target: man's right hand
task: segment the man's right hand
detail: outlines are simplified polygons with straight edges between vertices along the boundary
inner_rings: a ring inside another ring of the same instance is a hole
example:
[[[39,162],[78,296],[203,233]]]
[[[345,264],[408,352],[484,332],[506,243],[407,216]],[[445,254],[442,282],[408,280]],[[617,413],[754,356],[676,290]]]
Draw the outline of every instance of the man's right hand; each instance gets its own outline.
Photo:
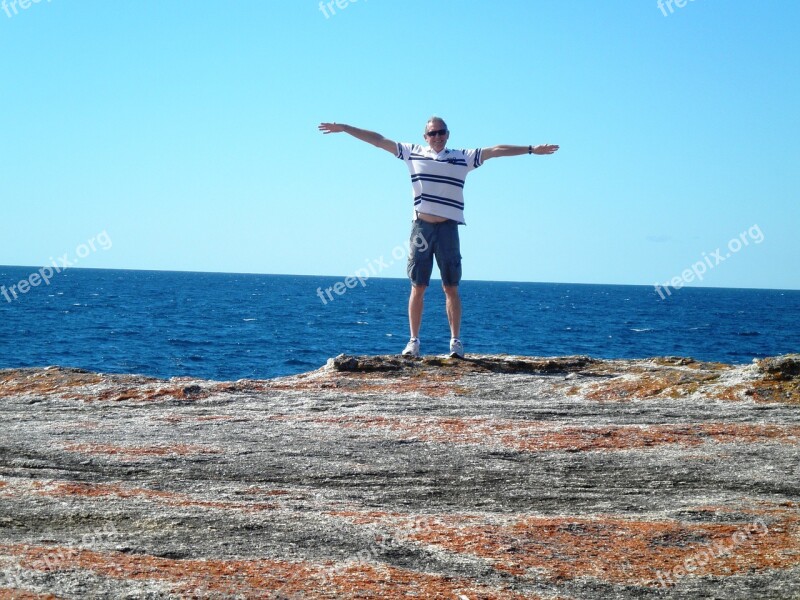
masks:
[[[322,123],[317,127],[323,134],[338,133],[345,131],[345,125],[341,124],[333,123]]]
[[[360,140],[385,150],[396,156],[397,150],[397,146],[395,142],[387,139],[375,132],[358,128],[344,124],[322,122],[317,128],[324,134],[344,132]]]

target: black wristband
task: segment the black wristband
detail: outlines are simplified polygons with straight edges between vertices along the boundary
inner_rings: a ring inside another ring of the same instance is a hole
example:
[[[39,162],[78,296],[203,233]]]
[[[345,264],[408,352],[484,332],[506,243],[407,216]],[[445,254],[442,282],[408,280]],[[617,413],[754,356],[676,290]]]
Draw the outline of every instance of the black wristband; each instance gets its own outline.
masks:
[[[528,152],[529,155],[532,154],[532,147],[533,146],[529,145]]]

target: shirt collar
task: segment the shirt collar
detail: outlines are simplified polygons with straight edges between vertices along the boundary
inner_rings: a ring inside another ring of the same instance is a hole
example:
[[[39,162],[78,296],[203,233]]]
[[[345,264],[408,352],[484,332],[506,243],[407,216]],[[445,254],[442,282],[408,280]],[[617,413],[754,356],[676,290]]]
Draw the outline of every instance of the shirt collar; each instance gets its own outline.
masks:
[[[437,154],[431,147],[430,144],[426,149],[428,153],[433,154],[435,154],[435,158],[440,160],[446,158],[446,157],[451,151],[449,148],[445,147],[442,151]]]

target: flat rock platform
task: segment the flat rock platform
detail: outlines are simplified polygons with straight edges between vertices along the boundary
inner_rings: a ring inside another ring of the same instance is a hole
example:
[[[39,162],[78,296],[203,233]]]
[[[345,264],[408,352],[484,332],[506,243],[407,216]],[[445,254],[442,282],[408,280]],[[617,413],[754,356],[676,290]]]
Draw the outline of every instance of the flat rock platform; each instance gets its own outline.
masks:
[[[468,354],[464,360],[436,357],[338,356],[314,372],[270,380],[221,382],[183,378],[164,380],[53,367],[0,370],[0,600],[112,598],[332,599],[357,598],[596,600],[676,598],[682,599],[783,600],[800,599],[800,355],[787,355],[735,366],[674,357],[627,360]]]

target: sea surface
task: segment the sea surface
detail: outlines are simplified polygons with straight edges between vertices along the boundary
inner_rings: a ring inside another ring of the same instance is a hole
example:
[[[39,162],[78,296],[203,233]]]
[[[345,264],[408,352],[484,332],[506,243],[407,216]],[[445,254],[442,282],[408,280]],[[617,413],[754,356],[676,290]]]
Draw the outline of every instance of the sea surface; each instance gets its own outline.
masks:
[[[38,270],[33,267],[0,267],[0,310],[0,368],[59,365],[104,372],[145,374],[159,377],[188,376],[218,380],[276,377],[314,370],[337,354],[399,354],[408,339],[407,306],[408,280],[370,278],[362,283],[340,277],[81,269],[70,268],[22,293],[8,289]],[[748,363],[757,358],[800,351],[800,291],[705,288],[683,288],[662,299],[652,286],[633,286],[462,281],[461,293],[464,310],[461,336],[467,353],[503,353],[540,356],[584,354],[599,358],[642,358],[668,355],[731,363]],[[435,280],[427,292],[421,336],[423,354],[444,354],[448,351],[449,333],[440,283]]]

